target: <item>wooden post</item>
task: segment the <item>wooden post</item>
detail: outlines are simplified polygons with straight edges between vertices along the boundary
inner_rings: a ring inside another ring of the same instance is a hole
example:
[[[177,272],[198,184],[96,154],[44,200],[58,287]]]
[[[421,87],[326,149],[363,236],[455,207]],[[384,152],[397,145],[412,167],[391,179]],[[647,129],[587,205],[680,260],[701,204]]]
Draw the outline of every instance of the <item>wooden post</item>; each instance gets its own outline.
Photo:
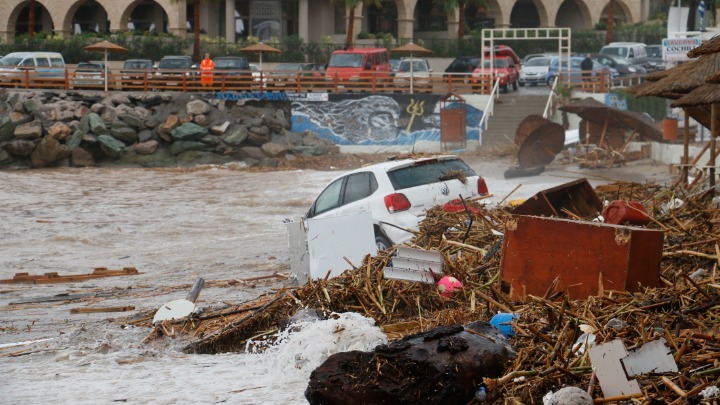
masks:
[[[682,161],[683,167],[682,171],[683,173],[683,180],[682,184],[686,187],[688,183],[689,167],[688,165],[689,161],[689,116],[687,108],[684,108],[684,120],[683,143],[683,157]]]
[[[197,299],[204,285],[204,279],[200,277],[198,278],[197,278],[186,299],[194,303]]]
[[[709,186],[712,190],[712,194],[715,195],[715,169],[717,152],[716,149],[717,122],[717,104],[711,104],[711,145],[710,147],[711,157],[709,173]]]

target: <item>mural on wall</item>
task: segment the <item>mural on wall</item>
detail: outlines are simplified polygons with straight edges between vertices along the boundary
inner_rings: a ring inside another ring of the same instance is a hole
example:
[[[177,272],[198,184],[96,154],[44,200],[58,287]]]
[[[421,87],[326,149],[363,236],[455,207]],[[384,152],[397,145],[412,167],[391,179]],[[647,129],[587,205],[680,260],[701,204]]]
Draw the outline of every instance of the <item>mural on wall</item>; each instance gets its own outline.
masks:
[[[440,95],[391,95],[327,94],[327,100],[295,98],[292,102],[292,130],[296,132],[311,131],[340,145],[412,145],[418,141],[440,142]],[[480,133],[478,125],[482,116],[482,111],[466,103],[467,115],[467,140],[478,140]],[[445,108],[454,108],[451,103]]]

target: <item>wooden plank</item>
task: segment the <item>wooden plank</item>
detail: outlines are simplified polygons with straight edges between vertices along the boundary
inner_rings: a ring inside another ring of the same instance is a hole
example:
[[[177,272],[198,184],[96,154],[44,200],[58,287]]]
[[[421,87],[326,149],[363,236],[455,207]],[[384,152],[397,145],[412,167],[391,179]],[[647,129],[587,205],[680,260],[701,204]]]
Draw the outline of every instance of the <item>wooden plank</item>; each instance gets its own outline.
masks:
[[[109,312],[123,312],[135,310],[135,306],[122,306],[120,307],[107,307],[85,308],[75,308],[70,310],[70,314],[104,313]]]
[[[69,275],[60,275],[56,272],[51,272],[40,275],[31,275],[27,273],[16,273],[12,279],[8,279],[0,280],[1,284],[21,283],[40,284],[59,283],[85,281],[85,280],[98,278],[120,276],[136,275],[140,274],[136,268],[132,267],[127,267],[120,270],[109,270],[106,268],[95,268],[93,272],[89,274]]]

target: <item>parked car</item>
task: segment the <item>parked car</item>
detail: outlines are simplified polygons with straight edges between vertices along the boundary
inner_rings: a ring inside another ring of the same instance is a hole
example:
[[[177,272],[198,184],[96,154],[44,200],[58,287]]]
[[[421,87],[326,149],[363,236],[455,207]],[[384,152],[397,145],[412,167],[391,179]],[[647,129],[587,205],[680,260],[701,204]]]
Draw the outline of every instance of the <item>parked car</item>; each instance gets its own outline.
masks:
[[[396,87],[410,87],[411,67],[412,69],[412,82],[414,90],[432,92],[433,88],[431,77],[432,70],[427,59],[421,58],[403,58],[400,63],[398,69],[395,73],[393,81]]]
[[[558,71],[567,72],[568,70],[568,62],[567,58],[563,58],[562,66],[559,66],[559,57],[553,57],[545,80],[548,85],[552,85],[554,80],[558,75]],[[584,57],[574,56],[570,58],[570,74],[574,81],[581,81],[582,69],[580,67]],[[616,70],[608,66],[605,66],[594,60],[593,61],[593,77],[601,72],[606,72],[612,78],[613,84],[617,81],[619,74]]]
[[[305,63],[280,63],[272,70],[267,74],[266,81],[266,86],[269,88],[284,88],[288,86],[295,86],[298,80],[302,81],[304,78],[308,81],[312,81],[313,71],[315,64]]]
[[[662,49],[662,45],[646,45],[647,62],[646,69],[650,72],[658,70],[666,70],[666,63],[663,58]]]
[[[393,58],[394,59],[390,59],[390,71],[393,72],[397,72],[398,69],[401,61],[401,59]]]
[[[511,85],[514,91],[518,91],[519,75],[519,65],[516,65],[512,58],[507,56],[496,56],[494,59],[494,66],[491,66],[491,59],[485,59],[484,62],[483,69],[477,67],[474,71],[472,77],[472,83],[476,85],[480,82],[479,78],[486,74],[492,74],[492,79],[493,83],[498,80],[502,90],[507,93]]]
[[[546,76],[550,68],[550,64],[553,58],[549,56],[539,56],[530,59],[522,65],[520,69],[519,82],[519,86],[525,86],[525,84],[529,84],[535,86],[539,83],[546,83]]]
[[[95,88],[95,89],[103,87],[105,82],[105,67],[104,63],[98,62],[83,62],[78,63],[73,74],[72,85],[74,89],[87,88]]]
[[[363,82],[367,83],[374,82],[378,84],[384,84],[390,80],[391,74],[389,54],[387,48],[353,48],[355,49],[336,50],[332,54],[325,71],[325,77],[328,84],[337,82],[343,85],[358,85]]]
[[[223,57],[218,57],[213,60],[215,67],[214,75],[216,81],[222,81],[223,77],[227,80],[229,80],[235,84],[242,84],[248,86],[251,82],[253,77],[248,60],[244,57],[232,56],[221,56]]]
[[[620,76],[626,76],[630,75],[643,74],[648,73],[643,65],[632,64],[629,60],[623,57],[619,56],[603,54],[591,54],[592,59],[603,65],[608,66],[616,70]]]
[[[124,63],[121,72],[121,89],[144,86],[146,79],[151,79],[153,71],[153,62],[149,59],[131,59],[124,61]]]
[[[488,189],[485,180],[479,176],[459,156],[442,156],[402,159],[375,164],[351,171],[333,180],[318,196],[305,215],[305,218],[324,218],[370,211],[372,215],[375,238],[378,249],[385,249],[395,244],[399,244],[411,239],[413,235],[409,230],[417,229],[418,222],[424,218],[426,210],[436,205],[445,203],[458,198],[461,194],[465,199],[488,194]]]
[[[65,64],[63,56],[59,53],[53,52],[13,52],[6,55],[0,59],[0,81],[5,82],[19,82],[24,80],[26,72],[31,75],[36,79],[39,78],[55,80],[60,80],[65,78]]]
[[[601,54],[620,56],[627,58],[632,64],[641,65],[645,65],[647,62],[647,58],[646,45],[642,43],[632,42],[614,42],[604,46],[603,46],[599,52]]]
[[[184,75],[186,81],[193,78],[196,74],[197,65],[193,64],[192,59],[188,56],[184,56],[164,56],[155,67],[157,68],[156,77],[164,82],[165,85],[170,86],[175,86],[182,85]]]
[[[446,78],[454,75],[459,76],[469,76],[473,73],[476,68],[480,63],[480,56],[462,56],[453,60],[448,66],[445,70],[445,74],[442,76]]]

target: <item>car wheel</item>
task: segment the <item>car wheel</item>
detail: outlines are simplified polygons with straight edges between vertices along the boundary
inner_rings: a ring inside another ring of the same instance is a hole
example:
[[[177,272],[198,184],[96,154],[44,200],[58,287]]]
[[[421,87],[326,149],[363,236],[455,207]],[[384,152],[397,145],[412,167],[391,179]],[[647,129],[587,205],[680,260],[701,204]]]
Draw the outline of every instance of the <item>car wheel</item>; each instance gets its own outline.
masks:
[[[516,79],[513,83],[513,91],[517,91],[518,89],[518,80]]]
[[[386,250],[392,247],[393,246],[391,242],[385,237],[381,235],[376,235],[375,240],[375,241],[378,251],[382,250]]]
[[[548,86],[552,86],[554,79],[555,78],[551,77],[547,79],[546,83]]]
[[[502,90],[504,93],[508,93],[509,91],[509,87],[506,83],[506,85],[501,86]]]
[[[526,86],[525,85],[525,83],[523,82],[519,82],[519,86],[522,87]]]

